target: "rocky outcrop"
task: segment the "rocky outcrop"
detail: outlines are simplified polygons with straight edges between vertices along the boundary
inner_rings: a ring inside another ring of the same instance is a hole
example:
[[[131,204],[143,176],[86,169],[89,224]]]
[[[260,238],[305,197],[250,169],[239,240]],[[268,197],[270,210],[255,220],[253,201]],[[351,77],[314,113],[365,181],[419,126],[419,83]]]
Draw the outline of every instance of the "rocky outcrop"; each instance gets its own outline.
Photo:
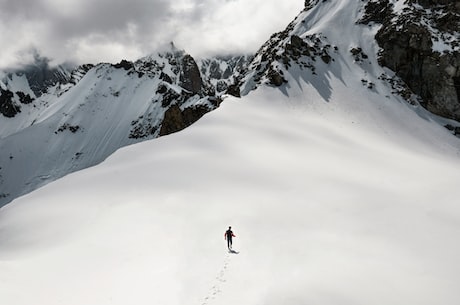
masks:
[[[200,71],[194,59],[190,55],[186,54],[182,59],[182,68],[183,70],[180,76],[181,86],[186,90],[194,94],[200,93],[202,86],[202,81]]]
[[[319,34],[304,35],[296,32],[296,20],[288,25],[284,31],[273,34],[270,38],[258,51],[248,66],[247,71],[244,76],[238,84],[239,90],[235,90],[235,86],[229,87],[233,90],[227,92],[236,96],[241,95],[245,95],[256,88],[261,84],[265,84],[278,87],[288,82],[284,74],[289,73],[291,67],[308,72],[316,76],[317,65],[322,64],[328,65],[333,59],[330,54],[338,49],[328,43],[326,38]]]
[[[184,129],[189,126],[195,122],[208,112],[209,112],[209,108],[204,105],[198,105],[186,108],[182,111],[178,105],[174,105],[165,112],[161,127],[159,134],[161,136],[167,135]]]
[[[254,57],[247,55],[228,55],[226,56],[217,56],[212,58],[200,60],[199,64],[201,73],[207,77],[209,82],[215,89],[215,94],[218,95],[225,93],[233,94],[228,92],[234,92],[234,84],[238,82],[247,70],[247,66]]]
[[[129,69],[144,74],[148,77],[153,78],[158,78],[160,81],[155,91],[155,95],[152,99],[152,105],[141,115],[137,119],[132,121],[132,129],[130,130],[129,137],[135,139],[143,139],[166,135],[186,128],[200,118],[206,113],[218,107],[220,103],[213,102],[220,99],[215,94],[215,90],[209,80],[203,78],[199,68],[193,57],[171,44],[169,50],[161,53],[143,58],[135,62]],[[160,119],[158,113],[163,113]]]
[[[11,118],[15,116],[20,112],[21,112],[21,108],[14,100],[14,93],[8,90],[5,90],[0,88],[0,113],[4,116],[10,118]]]
[[[123,59],[121,62],[113,65],[116,69],[123,69],[127,71],[134,69],[134,64],[131,62]]]
[[[401,12],[393,12],[393,5],[388,0],[383,1],[370,1],[366,6],[366,13],[360,23],[378,22],[383,24],[375,37],[381,49],[379,56],[380,64],[391,69],[408,85],[411,90],[422,98],[421,104],[432,113],[451,119],[460,121],[460,47],[459,43],[460,33],[460,2],[443,0],[411,0]]]
[[[174,105],[171,107],[165,112],[163,120],[160,131],[160,136],[162,136],[176,132],[181,130],[185,128],[186,127],[185,123],[183,119],[182,112],[179,106],[178,105]]]
[[[35,99],[31,97],[30,94],[27,94],[21,91],[17,91],[16,94],[19,98],[20,102],[23,104],[29,104],[33,102],[34,100]]]
[[[320,1],[322,0],[305,0],[304,5],[305,6],[305,10],[311,9],[313,7]]]

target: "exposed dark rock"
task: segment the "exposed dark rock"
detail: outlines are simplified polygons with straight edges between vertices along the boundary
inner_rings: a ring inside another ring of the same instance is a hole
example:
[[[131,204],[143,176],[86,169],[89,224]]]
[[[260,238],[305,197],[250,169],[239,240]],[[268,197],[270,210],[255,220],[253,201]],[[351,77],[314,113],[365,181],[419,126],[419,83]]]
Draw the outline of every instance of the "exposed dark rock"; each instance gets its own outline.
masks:
[[[93,68],[95,66],[92,64],[83,64],[85,65],[81,65],[71,72],[70,83],[76,84],[85,76],[87,72]]]
[[[181,130],[188,126],[185,124],[183,116],[179,106],[177,105],[173,105],[165,112],[159,135],[162,136],[170,134]]]
[[[16,94],[19,98],[20,102],[23,104],[29,104],[33,102],[35,100],[28,94],[23,93],[25,92],[17,91]]]
[[[120,63],[115,64],[112,66],[118,69],[124,68],[123,69],[127,71],[134,69],[134,64],[131,62],[123,59]]]
[[[453,126],[449,124],[448,124],[444,127],[446,128],[450,131],[456,136],[460,136],[460,127],[458,126]]]
[[[220,67],[220,65],[218,61],[212,61],[209,65],[209,77],[213,79],[225,79],[231,76],[232,75],[232,71],[230,67],[228,65],[226,69],[222,71]]]
[[[188,126],[192,125],[193,123],[197,121],[208,112],[211,110],[206,106],[204,105],[199,105],[190,107],[184,109],[182,113],[183,120],[185,125]]]
[[[272,69],[269,69],[267,75],[268,79],[269,77],[270,84],[271,84],[275,86],[281,86],[282,84],[287,82],[282,75],[278,72]]]
[[[15,116],[16,114],[21,112],[21,107],[15,103],[14,98],[13,100],[14,94],[14,93],[8,90],[4,90],[0,88],[0,113],[7,117],[11,118]]]
[[[209,101],[213,107],[213,109],[217,108],[219,107],[223,100],[221,97],[209,97]],[[208,109],[208,111],[211,111],[212,109]]]
[[[165,112],[160,131],[158,136],[163,136],[182,130],[187,127],[191,125],[202,117],[203,115],[212,110],[208,107],[204,105],[199,105],[188,107],[182,111],[178,105],[173,105]]]
[[[241,96],[240,87],[239,89],[239,84],[233,84],[229,86],[228,87],[226,91],[227,94],[240,98]]]
[[[365,13],[362,19],[358,21],[358,23],[367,24],[371,22],[381,23],[382,24],[389,21],[394,17],[393,10],[393,4],[390,3],[389,0],[381,0],[377,1],[370,1],[366,4],[365,9]]]
[[[70,132],[75,133],[79,130],[80,130],[80,126],[76,125],[71,125],[67,123],[66,123],[62,125],[55,131],[55,135],[56,134],[66,131],[64,130],[69,130]]]
[[[203,86],[209,88],[204,88],[208,95],[218,95],[226,92],[229,86],[239,81],[243,76],[247,69],[247,66],[252,59],[252,56],[244,55],[227,55],[225,56],[218,56],[209,59],[205,59],[200,62],[200,68],[203,79]],[[210,93],[214,91],[214,94]]]
[[[379,63],[393,70],[408,86],[413,92],[422,98],[421,105],[433,113],[454,120],[460,121],[460,98],[458,86],[458,79],[460,75],[460,53],[456,51],[446,51],[441,54],[433,50],[433,40],[443,39],[447,34],[458,31],[460,24],[459,1],[427,0],[410,0],[409,3],[417,3],[425,8],[408,7],[399,15],[394,17],[392,21],[385,17],[391,5],[386,1],[369,2],[366,6],[366,14],[361,23],[367,23],[371,21],[378,22],[383,24],[375,37],[381,48],[379,55]],[[458,41],[454,40],[450,43],[452,49],[458,46]]]
[[[407,2],[412,3],[416,3],[426,8],[431,8],[437,6],[446,6],[450,9],[454,11],[460,11],[460,1],[456,0],[410,0]]]
[[[368,59],[368,55],[364,53],[362,49],[359,47],[355,48],[352,48],[350,51],[351,54],[353,55],[355,62],[360,63],[364,61],[366,59]]]
[[[305,0],[304,5],[305,6],[304,10],[306,10],[310,9],[316,5],[319,1],[322,1],[320,0]],[[324,1],[328,1],[326,0],[321,0]]]
[[[160,77],[160,79],[170,84],[172,84],[173,81],[172,80],[168,75],[163,72],[161,72]]]
[[[162,101],[162,107],[167,107],[174,103],[175,102],[181,101],[187,98],[188,97],[184,92],[182,95],[170,88],[166,88],[166,90],[163,94],[162,92],[162,98],[161,103]],[[160,90],[162,91],[165,89],[163,88]]]
[[[112,65],[112,66],[117,69],[123,69],[128,72],[127,75],[137,74],[137,75],[140,79],[145,73],[144,71],[140,71],[136,70],[135,64],[132,62],[125,60],[120,61],[122,62]]]
[[[292,35],[290,38],[291,44],[294,48],[299,49],[305,46],[305,42],[300,37],[296,35]]]
[[[328,54],[323,54],[325,55],[321,55],[321,59],[322,59],[324,63],[328,64],[330,63],[332,59],[330,55]]]
[[[165,85],[164,84],[160,84],[157,89],[156,93],[163,94],[167,92],[168,91],[168,87]]]
[[[140,139],[155,135],[158,129],[158,125],[157,127],[155,120],[150,116],[145,118],[142,116],[130,124],[135,127],[130,131],[129,138],[136,139]]]
[[[202,81],[200,71],[195,61],[191,56],[187,54],[182,59],[182,68],[183,70],[180,79],[182,87],[187,90],[194,94],[199,93],[202,88]]]

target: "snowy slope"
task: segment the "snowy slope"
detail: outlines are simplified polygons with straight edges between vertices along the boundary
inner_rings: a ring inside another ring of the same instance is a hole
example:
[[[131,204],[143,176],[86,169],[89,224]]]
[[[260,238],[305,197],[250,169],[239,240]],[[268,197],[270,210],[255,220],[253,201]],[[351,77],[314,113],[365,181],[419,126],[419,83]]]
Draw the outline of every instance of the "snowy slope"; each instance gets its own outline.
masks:
[[[460,228],[460,211],[456,204],[459,193],[455,185],[460,177],[459,141],[435,124],[420,118],[409,109],[394,101],[388,104],[387,112],[398,111],[400,117],[395,119],[378,110],[383,100],[358,88],[342,88],[333,92],[329,104],[315,96],[311,87],[304,84],[301,88],[307,95],[288,98],[276,89],[260,89],[241,100],[227,99],[220,108],[182,132],[150,142],[130,146],[117,152],[100,165],[65,177],[17,200],[0,209],[0,303],[5,304],[183,304],[286,303],[293,302],[331,304],[456,304],[460,295],[458,291],[460,247],[456,241]],[[360,91],[367,100],[356,101],[356,110],[351,112],[339,106],[354,89]],[[236,235],[234,247],[240,254],[226,254],[223,232],[231,224]],[[415,130],[402,129],[401,118]],[[340,87],[340,80],[332,79],[334,86]]]

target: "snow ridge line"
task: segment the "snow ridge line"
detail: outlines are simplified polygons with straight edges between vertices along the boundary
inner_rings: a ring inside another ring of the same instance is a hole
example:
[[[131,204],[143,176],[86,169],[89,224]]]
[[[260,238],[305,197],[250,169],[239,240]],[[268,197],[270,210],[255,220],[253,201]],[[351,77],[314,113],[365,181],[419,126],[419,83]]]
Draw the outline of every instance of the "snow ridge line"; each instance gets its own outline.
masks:
[[[214,285],[211,288],[201,304],[202,305],[208,305],[212,300],[216,299],[217,295],[221,293],[222,292],[221,288],[222,284],[226,282],[225,275],[226,275],[226,271],[228,268],[230,260],[230,256],[231,255],[227,254],[224,260],[224,263],[221,269],[218,273],[215,279]]]

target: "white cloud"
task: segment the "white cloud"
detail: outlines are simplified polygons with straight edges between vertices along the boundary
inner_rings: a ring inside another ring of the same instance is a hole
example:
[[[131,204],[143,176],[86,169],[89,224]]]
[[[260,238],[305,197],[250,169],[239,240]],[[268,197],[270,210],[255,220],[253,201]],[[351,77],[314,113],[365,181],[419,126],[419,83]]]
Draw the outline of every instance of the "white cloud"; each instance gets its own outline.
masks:
[[[191,26],[182,28],[177,34],[176,39],[179,44],[186,44],[191,53],[203,54],[229,52],[254,52],[274,33],[285,29],[288,23],[299,13],[302,8],[300,1],[287,1],[282,3],[275,0],[236,0],[228,1],[210,0],[205,5],[212,8],[203,10],[202,22],[196,23],[192,23]],[[195,37],[199,39],[190,39],[190,37]]]
[[[180,0],[172,2],[162,0],[0,0],[0,45],[0,68],[24,63],[24,50],[35,48],[48,57],[53,58],[55,63],[71,60],[79,63],[109,61],[114,62],[124,58],[133,60],[154,51],[156,47],[172,40],[180,47],[197,57],[218,53],[253,52],[275,32],[282,30],[302,9],[303,1],[251,0]]]

